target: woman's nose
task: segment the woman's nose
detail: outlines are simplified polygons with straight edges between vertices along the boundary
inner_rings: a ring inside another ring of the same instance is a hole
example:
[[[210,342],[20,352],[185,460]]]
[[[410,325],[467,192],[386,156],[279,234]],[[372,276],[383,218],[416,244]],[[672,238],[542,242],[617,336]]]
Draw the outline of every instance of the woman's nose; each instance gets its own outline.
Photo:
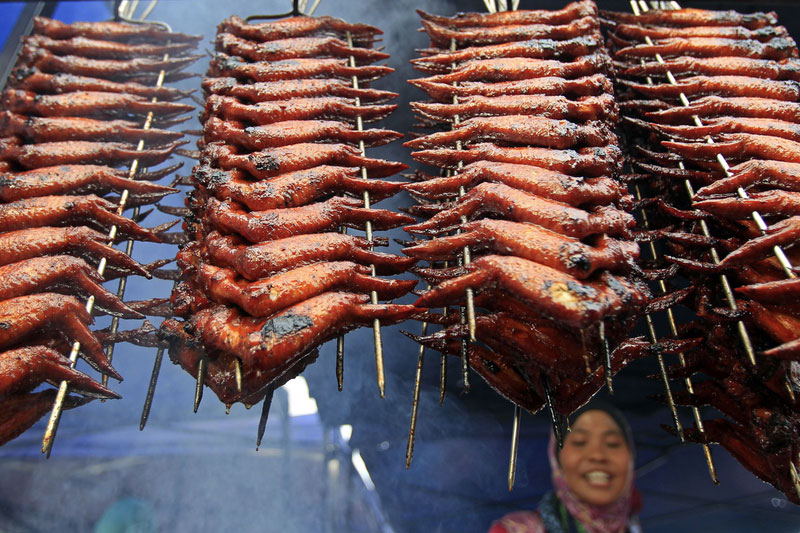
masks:
[[[593,443],[588,446],[587,451],[587,457],[593,460],[598,461],[605,461],[607,457],[606,452],[605,446],[601,443]]]

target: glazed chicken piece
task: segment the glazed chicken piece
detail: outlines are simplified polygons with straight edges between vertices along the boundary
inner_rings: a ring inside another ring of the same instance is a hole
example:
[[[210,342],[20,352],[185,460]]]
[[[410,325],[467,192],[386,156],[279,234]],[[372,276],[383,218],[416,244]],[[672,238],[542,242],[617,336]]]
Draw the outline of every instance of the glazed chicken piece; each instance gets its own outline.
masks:
[[[459,48],[480,46],[484,45],[538,39],[564,40],[591,35],[599,35],[599,21],[594,15],[577,18],[563,24],[531,24],[505,25],[490,27],[461,28],[454,30],[429,20],[422,19],[423,28],[435,46],[448,47],[453,39]]]
[[[744,133],[777,137],[800,143],[800,125],[782,120],[762,118],[719,117],[703,119],[703,126],[687,125],[671,125],[650,123],[630,118],[629,121],[646,129],[650,129],[679,140],[700,140],[710,136],[716,138],[719,134],[732,133]]]
[[[800,81],[800,61],[794,58],[784,59],[779,61],[738,57],[717,57],[705,58],[684,57],[667,59],[662,62],[652,61],[640,64],[620,65],[618,72],[623,77],[663,75],[668,71],[679,77],[699,75],[715,76],[722,75],[739,75],[767,79]]]
[[[148,77],[157,76],[161,70],[170,73],[176,73],[186,68],[203,56],[191,56],[177,57],[166,59],[137,58],[125,60],[101,59],[92,59],[79,56],[58,56],[41,49],[34,49],[24,45],[16,68],[27,70],[35,69],[43,72],[56,74],[60,73],[119,81],[136,81],[137,77],[144,75]]]
[[[218,306],[203,310],[196,314],[184,325],[184,329],[208,350],[218,350],[230,353],[240,358],[244,367],[256,368],[266,372],[283,371],[312,350],[338,333],[362,325],[371,325],[374,319],[380,319],[382,324],[392,324],[409,318],[420,312],[420,308],[409,305],[383,304],[368,304],[369,295],[330,291],[293,306],[267,319],[247,316],[234,307]]]
[[[254,62],[265,62],[301,58],[337,57],[346,58],[352,57],[358,62],[365,63],[388,59],[390,55],[380,51],[369,48],[356,46],[348,46],[346,42],[338,38],[330,36],[308,37],[298,37],[269,41],[261,43],[241,38],[229,33],[217,33],[215,43],[216,49],[229,55],[241,57]]]
[[[121,381],[121,377],[110,364],[99,342],[94,336],[87,326],[93,320],[83,304],[76,297],[45,292],[36,294],[17,297],[0,302],[0,321],[8,326],[0,332],[0,350],[16,346],[21,342],[45,335],[50,331],[56,331],[67,336],[72,341],[81,342],[81,356],[96,370]]]
[[[118,165],[136,160],[143,166],[153,166],[163,162],[179,147],[189,141],[177,141],[158,147],[138,150],[137,145],[117,142],[63,141],[11,146],[0,150],[0,159],[11,162],[15,162],[25,169],[35,169],[63,165]]]
[[[152,112],[157,118],[167,118],[194,111],[194,106],[172,102],[152,101],[144,97],[121,93],[109,93],[93,91],[82,91],[59,95],[38,95],[30,91],[8,89],[3,94],[3,102],[7,109],[18,114],[35,115],[46,117],[76,117],[83,116],[93,118],[114,118],[132,116],[143,117]]]
[[[777,18],[774,12],[766,13],[759,12],[747,14],[742,14],[735,11],[718,11],[688,8],[674,10],[653,10],[637,15],[630,13],[599,10],[600,16],[606,19],[620,23],[643,25],[656,25],[681,27],[702,26],[742,26],[751,30],[778,24]]]
[[[685,142],[665,141],[661,144],[672,152],[677,153],[691,160],[704,160],[716,159],[718,153],[731,160],[736,160],[756,158],[793,163],[800,163],[800,142],[769,136],[741,133],[739,134],[721,134],[715,138],[714,145],[703,142]]]
[[[622,155],[617,145],[582,148],[578,150],[560,150],[536,147],[503,147],[489,143],[481,143],[459,150],[442,148],[416,151],[412,155],[417,162],[442,167],[456,168],[460,163],[467,164],[479,161],[486,161],[530,165],[568,174],[580,174],[590,177],[609,176],[619,171]]]
[[[201,83],[202,89],[208,93],[234,97],[253,103],[290,99],[294,97],[303,97],[334,96],[352,98],[357,98],[366,103],[383,103],[397,97],[397,93],[377,89],[360,87],[357,89],[352,86],[351,80],[331,79],[298,79],[258,82],[244,84],[240,83],[234,77],[205,77]]]
[[[458,104],[450,104],[430,102],[411,102],[411,108],[421,117],[436,121],[447,122],[452,121],[456,115],[462,120],[478,116],[530,115],[552,119],[567,119],[574,122],[603,121],[617,122],[618,108],[611,94],[583,97],[576,100],[571,100],[563,96],[533,95],[512,95],[490,97],[480,96],[470,96],[458,99]]]
[[[166,101],[178,100],[189,96],[194,91],[184,91],[171,87],[155,87],[132,82],[121,83],[98,78],[58,73],[46,73],[33,69],[17,69],[12,74],[9,86],[19,90],[24,90],[39,94],[57,94],[86,91],[112,93],[122,93]],[[158,124],[164,124],[160,120]]]
[[[466,82],[502,82],[528,80],[533,83],[540,79],[542,84],[561,84],[565,93],[571,94],[575,91],[581,91],[585,94],[585,85],[607,88],[610,93],[613,89],[609,79],[602,75],[595,72],[590,73],[581,78],[571,79],[543,74],[544,66],[558,66],[554,62],[531,58],[519,57],[501,58],[491,59],[480,59],[468,61],[446,73],[439,74],[416,80],[408,80],[411,84],[422,88],[422,83],[450,84],[452,89],[457,90],[452,84]]]
[[[28,142],[39,143],[70,141],[111,141],[133,143],[143,140],[150,145],[161,145],[183,138],[183,133],[153,128],[143,129],[136,122],[121,120],[97,120],[81,117],[45,117],[25,116],[5,111],[0,113],[0,130],[9,135],[15,135]]]
[[[178,364],[192,376],[197,376],[201,359],[206,359],[205,383],[229,409],[236,402],[241,402],[249,407],[264,399],[269,390],[273,390],[301,373],[307,366],[315,361],[318,355],[316,350],[302,356],[292,366],[275,368],[273,372],[266,372],[260,369],[245,367],[239,362],[241,373],[241,387],[237,386],[235,368],[238,358],[229,353],[202,349],[182,328],[183,323],[172,320],[166,320],[160,334],[168,341],[170,347],[169,354],[173,363]]]
[[[374,105],[354,105],[352,99],[343,97],[323,96],[308,98],[295,97],[291,99],[263,102],[253,105],[242,104],[235,98],[211,94],[206,100],[205,118],[215,115],[221,118],[246,121],[261,125],[265,125],[280,122],[319,119],[350,121],[354,123],[358,117],[367,122],[384,119],[398,107],[394,104]]]
[[[84,297],[93,296],[95,300],[95,308],[112,315],[127,318],[144,318],[144,316],[125,305],[120,298],[107,290],[101,285],[105,280],[95,269],[79,258],[63,255],[31,258],[0,267],[0,301],[25,295],[46,292],[55,292]]]
[[[788,37],[788,32],[784,26],[766,26],[752,31],[742,26],[698,26],[694,25],[685,27],[658,26],[637,24],[614,23],[611,27],[613,33],[618,37],[642,41],[648,36],[653,40],[676,38],[719,38],[728,39],[751,40],[762,42],[768,41],[776,37]]]
[[[700,198],[708,197],[714,194],[721,194],[735,192],[738,187],[747,188],[753,186],[767,186],[791,191],[800,192],[800,163],[794,163],[782,161],[764,160],[751,160],[737,165],[731,169],[732,176],[718,180],[698,190],[696,196]]]
[[[606,70],[610,65],[610,58],[605,54],[591,53],[603,43],[600,39],[592,37],[582,37],[564,41],[540,40],[533,40],[469,48],[454,52],[444,51],[423,57],[412,59],[411,62],[416,69],[426,72],[437,73],[449,72],[456,67],[468,61],[507,58],[528,58],[526,78],[537,76],[548,76],[574,78],[591,75]],[[555,58],[574,57],[575,61],[563,62]]]
[[[221,202],[228,199],[241,203],[251,210],[256,211],[297,207],[309,204],[331,194],[348,193],[361,198],[364,192],[368,192],[373,203],[392,196],[404,188],[401,183],[378,180],[366,180],[359,177],[360,173],[359,168],[322,165],[308,169],[286,173],[266,180],[252,181],[244,172],[236,170],[224,171],[202,165],[194,169],[193,177]]]
[[[218,166],[224,170],[239,169],[249,172],[255,179],[265,179],[290,172],[312,168],[319,165],[342,165],[366,168],[370,177],[384,177],[392,175],[408,167],[404,164],[385,160],[362,157],[359,149],[353,146],[337,144],[300,143],[283,147],[277,147],[241,155],[236,148],[216,142],[207,144],[201,156],[200,162]]]
[[[129,218],[116,214],[117,205],[93,195],[77,196],[63,196],[45,196],[20,200],[0,205],[0,231],[5,232],[23,229],[62,224],[76,225],[81,224],[98,227],[106,230],[112,225],[117,225],[119,234],[157,243],[160,239],[151,231],[140,226]]]
[[[604,205],[612,203],[627,205],[631,202],[626,187],[616,181],[606,177],[590,178],[577,177],[531,165],[484,161],[478,161],[465,166],[452,176],[442,177],[418,173],[418,177],[424,181],[405,184],[405,189],[418,196],[430,199],[454,198],[458,196],[460,186],[469,189],[483,182],[504,184],[512,188],[546,198],[569,204],[576,207],[586,205]]]
[[[745,57],[764,60],[779,60],[789,58],[796,58],[798,54],[797,46],[791,38],[778,37],[764,43],[731,39],[694,37],[690,39],[678,38],[670,38],[657,41],[652,44],[640,43],[617,50],[614,55],[615,58],[652,58],[658,54],[664,57],[682,57],[686,56],[709,57]]]
[[[0,201],[7,203],[34,197],[64,194],[77,195],[91,193],[101,195],[112,191],[119,193],[127,189],[133,195],[148,196],[159,198],[177,191],[176,189],[139,179],[134,180],[120,175],[119,171],[110,167],[93,165],[62,165],[53,167],[44,167],[23,172],[0,174]]]
[[[390,130],[376,129],[358,130],[345,122],[333,120],[293,120],[245,127],[239,122],[223,120],[211,115],[204,124],[203,133],[203,142],[223,142],[252,150],[258,150],[301,143],[322,142],[344,143],[356,146],[361,142],[367,147],[385,144],[402,137],[402,134]]]
[[[703,420],[704,430],[707,441],[720,443],[741,464],[757,477],[779,489],[791,500],[796,503],[800,502],[789,473],[788,460],[775,453],[765,453],[764,449],[753,438],[746,429],[740,425],[725,419]],[[695,428],[687,429],[684,430],[687,438],[695,442],[704,442]],[[786,454],[790,461],[797,454],[788,449]]]
[[[54,39],[68,39],[74,37],[81,37],[117,41],[129,41],[146,40],[160,42],[170,41],[175,42],[186,42],[197,43],[202,39],[202,35],[188,35],[180,33],[166,31],[162,26],[155,24],[133,24],[121,22],[78,22],[67,24],[53,19],[41,17],[34,17],[34,33],[44,35]]]
[[[488,213],[514,221],[536,224],[561,234],[580,239],[598,233],[606,233],[610,235],[627,235],[636,221],[629,213],[609,206],[600,206],[588,211],[526,193],[502,184],[482,183],[471,190],[456,203],[430,207],[436,214],[424,222],[404,227],[407,232],[419,234],[439,235],[457,227],[463,217],[471,218]],[[411,209],[412,213],[421,212],[423,205]]]
[[[0,401],[0,446],[19,436],[32,426],[47,413],[51,411],[57,393],[56,389],[48,389],[39,392],[16,394],[8,397]],[[70,395],[66,395],[63,409],[68,410],[88,403],[93,398]]]
[[[581,17],[590,16],[596,16],[598,12],[596,5],[593,1],[584,0],[572,2],[558,10],[517,10],[501,11],[494,13],[479,13],[475,12],[459,13],[453,16],[442,16],[430,14],[421,10],[416,11],[424,21],[428,21],[451,28],[467,28],[494,27],[507,25],[530,24],[564,24]]]
[[[663,83],[654,85],[628,82],[624,80],[620,80],[622,84],[631,88],[645,96],[657,99],[679,98],[681,92],[689,97],[712,95],[724,97],[756,97],[797,102],[800,98],[800,83],[793,81],[783,81],[757,78],[749,76],[694,76],[682,79],[675,84]]]
[[[6,265],[35,257],[68,253],[96,263],[102,258],[106,258],[108,264],[107,271],[123,275],[133,274],[151,277],[150,272],[124,252],[108,245],[108,236],[85,226],[68,226],[63,228],[53,227],[38,227],[9,231],[0,233],[0,265]]]
[[[239,277],[234,270],[206,264],[199,265],[196,275],[192,281],[213,302],[237,306],[253,317],[269,317],[283,310],[326,292],[338,290],[366,294],[376,290],[379,299],[383,300],[399,298],[407,293],[417,284],[417,280],[401,280],[383,279],[371,276],[371,269],[367,266],[345,261],[338,262],[320,262],[295,268],[283,273],[251,282]],[[175,301],[177,292],[173,293],[172,301],[177,313],[182,315],[182,306]]]
[[[415,241],[412,246],[404,248],[404,253],[417,259],[429,261],[451,261],[468,245],[472,253],[488,251],[495,254],[510,255],[530,260],[569,274],[579,279],[585,279],[598,269],[617,271],[630,271],[639,255],[638,243],[612,239],[603,234],[591,246],[580,241],[536,225],[491,219],[480,219],[460,226],[461,234],[423,241]]]
[[[471,288],[477,292],[487,289],[499,288],[514,295],[529,305],[543,317],[552,319],[567,327],[584,328],[615,315],[635,314],[642,310],[649,297],[647,289],[626,279],[616,277],[607,272],[602,273],[596,281],[580,281],[575,277],[540,264],[519,257],[488,255],[477,259],[463,268],[469,273],[440,283],[423,294],[414,304],[421,307],[434,307],[451,304],[462,299],[467,288]]]
[[[752,263],[772,255],[774,246],[787,246],[800,240],[800,217],[794,216],[769,226],[765,235],[750,239],[739,248],[733,251],[724,258],[720,264],[722,267],[726,267]]]
[[[435,76],[412,80],[408,80],[411,84],[423,90],[436,100],[452,104],[452,98],[457,95],[461,104],[461,97],[477,96],[496,97],[515,95],[538,95],[559,96],[563,95],[582,96],[594,96],[612,92],[610,80],[603,74],[594,74],[574,79],[567,79],[560,77],[549,76],[530,78],[524,78],[493,82],[474,79],[454,82],[448,81],[441,81],[437,79],[446,76]]]
[[[81,36],[77,36],[66,39],[54,39],[38,33],[24,38],[23,43],[32,47],[44,49],[58,55],[71,55],[97,59],[131,59],[146,56],[179,56],[184,52],[194,49],[197,43],[192,42],[168,42],[161,44],[131,44],[104,39],[93,39]]]
[[[337,18],[325,16],[315,17],[300,16],[287,18],[276,21],[254,24],[249,24],[236,15],[222,21],[218,27],[218,31],[227,32],[248,40],[260,43],[267,41],[333,33],[342,36],[349,32],[356,43],[361,44],[371,44],[382,31],[375,27],[364,24],[352,24]]]
[[[350,67],[346,59],[326,58],[301,58],[281,61],[253,63],[248,63],[237,57],[217,52],[213,58],[207,75],[217,77],[233,77],[258,82],[264,82],[310,78],[341,78],[349,81],[355,76],[361,82],[373,81],[394,72],[394,68],[378,65],[373,65]]]
[[[289,269],[324,261],[350,261],[365,265],[374,265],[378,275],[389,275],[403,272],[415,263],[415,259],[377,252],[370,250],[370,242],[363,238],[335,233],[321,233],[302,235],[296,235],[253,245],[248,245],[239,237],[211,232],[205,238],[202,244],[211,262],[216,265],[234,269],[239,275],[251,281],[255,281]],[[177,258],[186,264],[186,254],[193,254],[193,248],[190,244]],[[196,259],[189,259],[189,263],[196,262]]]
[[[95,381],[85,374],[71,368],[69,359],[52,348],[40,345],[34,345],[5,351],[0,354],[0,403],[4,401],[8,396],[32,391],[42,383],[46,382],[57,385],[61,381],[67,381],[70,386],[70,391],[89,397],[109,399],[113,398],[120,399],[119,395]]]
[[[421,149],[455,145],[457,141],[468,144],[488,141],[563,149],[578,146],[604,146],[616,141],[616,136],[603,122],[594,122],[581,125],[569,121],[522,115],[508,115],[493,117],[477,117],[466,120],[450,131],[434,133],[408,141],[403,146],[413,149]]]
[[[753,118],[767,118],[778,119],[795,123],[800,122],[800,104],[795,102],[785,102],[766,98],[748,97],[734,97],[726,98],[715,96],[707,96],[696,100],[688,106],[674,107],[659,111],[648,112],[645,116],[652,121],[670,123],[676,121],[684,122],[695,116],[702,118],[709,116],[722,115]]]
[[[215,198],[208,198],[205,215],[206,223],[217,229],[238,234],[254,243],[284,238],[294,235],[330,231],[340,226],[344,226],[362,229],[367,221],[371,222],[374,229],[379,230],[394,228],[413,221],[411,217],[388,210],[363,208],[363,200],[338,196],[334,196],[328,200],[299,207],[247,212],[228,200],[221,202]]]
[[[778,190],[752,193],[748,198],[731,197],[707,199],[694,202],[694,207],[725,218],[735,219],[748,219],[755,210],[765,216],[778,215],[788,217],[800,215],[800,193]]]

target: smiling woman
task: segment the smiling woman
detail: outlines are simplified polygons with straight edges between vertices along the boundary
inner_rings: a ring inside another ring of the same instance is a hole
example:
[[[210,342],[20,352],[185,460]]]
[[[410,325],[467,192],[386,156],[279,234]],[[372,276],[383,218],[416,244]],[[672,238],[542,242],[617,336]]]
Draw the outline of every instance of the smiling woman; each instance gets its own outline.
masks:
[[[549,454],[554,490],[545,495],[536,511],[520,511],[506,515],[492,525],[488,533],[617,533],[641,531],[636,514],[641,506],[640,496],[633,483],[634,446],[629,426],[621,413],[612,406],[595,400],[573,414],[571,428],[565,439],[563,449],[557,450],[554,437],[550,441]]]

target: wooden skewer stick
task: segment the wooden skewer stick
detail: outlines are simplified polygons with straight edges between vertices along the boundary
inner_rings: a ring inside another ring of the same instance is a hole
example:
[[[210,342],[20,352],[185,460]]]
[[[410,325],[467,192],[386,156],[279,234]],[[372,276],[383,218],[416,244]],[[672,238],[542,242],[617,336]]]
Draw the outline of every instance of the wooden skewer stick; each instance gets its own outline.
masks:
[[[718,477],[706,436],[702,419],[698,409],[695,405],[692,410],[696,425],[703,441],[703,450],[710,476],[715,485],[719,484]],[[737,323],[740,327],[739,332],[746,350],[749,346],[748,355],[752,355],[752,345],[742,322]],[[667,309],[668,322],[673,336],[677,337],[678,333],[674,316],[671,309]],[[695,195],[691,184],[687,178],[684,184],[690,199]],[[688,376],[684,379],[688,393],[693,394],[693,388],[691,380]],[[711,236],[705,221],[701,221],[701,229],[706,236]],[[635,16],[640,14],[639,6],[632,0],[631,6]],[[679,352],[678,357],[682,368],[686,367],[684,354]],[[723,287],[728,287],[728,292],[730,291],[725,274],[720,276]],[[712,257],[718,264],[719,260],[716,250],[711,248]],[[671,83],[677,85],[677,82],[671,72],[667,72]],[[688,106],[688,98],[681,92],[681,102]],[[660,284],[662,292],[666,293],[666,286],[662,280]],[[641,2],[641,11],[648,11],[647,5]],[[655,258],[655,248],[651,242],[651,250]],[[681,432],[678,432],[682,442],[686,442]],[[652,79],[648,76],[647,83],[653,85]],[[678,9],[679,5],[675,1],[673,8]],[[681,161],[679,168],[685,168]],[[753,354],[750,361],[755,362]],[[676,413],[674,419],[678,420]]]
[[[420,393],[425,348],[424,344],[420,344],[419,349],[413,396],[411,418],[408,436],[406,454],[406,470],[410,467],[412,461],[415,439]],[[428,325],[425,321],[422,325],[422,330],[421,335],[424,336],[427,334]]]
[[[385,398],[385,381],[383,351],[382,343],[381,326],[380,319],[373,319],[373,332],[378,386],[381,398]],[[370,250],[374,250],[372,227],[371,221],[366,221],[365,226],[366,239],[371,243]],[[363,196],[364,208],[370,209],[370,196],[368,191],[364,191]],[[377,292],[373,290],[370,294],[371,304],[378,304],[378,299]],[[358,131],[363,131],[363,121],[361,116],[357,116],[356,122]],[[362,156],[366,155],[365,145],[363,139],[359,139],[359,148]],[[358,77],[354,75],[351,79],[353,88],[358,90],[359,86]],[[352,35],[348,30],[346,37],[348,46],[353,47]],[[361,167],[361,177],[366,180],[368,179],[367,171],[366,167]],[[349,56],[349,64],[352,68],[356,66],[355,57]],[[372,276],[375,277],[376,273],[375,264],[370,265]],[[355,97],[355,106],[361,106],[360,97]]]
[[[207,360],[204,354],[199,360],[196,378],[196,383],[193,407],[194,414],[197,413],[200,404],[203,396],[204,382],[207,370]]]
[[[164,352],[164,348],[159,348],[157,351],[147,391],[139,425],[140,431],[144,429],[148,420],[152,405],[155,390],[160,372]]]
[[[600,321],[598,328],[598,333],[600,340],[601,348],[603,356],[603,365],[607,389],[608,389],[609,393],[613,395],[612,377],[612,367],[611,352],[605,329],[605,321]]]
[[[543,373],[541,376],[542,386],[544,392],[548,414],[549,414],[556,442],[559,448],[563,447],[564,438],[561,425],[561,417],[557,412],[554,405],[547,376]]]
[[[265,433],[266,426],[275,388],[273,386],[269,386],[267,392],[263,401],[262,408],[257,431],[256,451],[258,451]]]
[[[521,409],[519,405],[515,404],[514,407],[514,414],[512,430],[512,435],[510,456],[508,474],[508,490],[512,491],[514,486],[516,471],[519,437],[519,429],[521,418]]]
[[[686,443],[682,425],[679,418],[667,375],[663,354],[658,350],[657,355],[661,379],[665,389],[666,396],[675,428],[680,440],[682,444]],[[645,316],[649,337],[652,344],[656,344],[658,340],[652,316],[649,312]],[[667,315],[671,328],[676,333],[672,334],[677,337],[677,330],[671,309],[667,309]],[[640,212],[642,224],[646,230],[650,228],[646,211],[643,207]],[[658,260],[658,254],[652,241],[649,244],[649,249],[653,260]],[[643,196],[637,183],[634,187],[634,193],[637,201],[641,201]],[[659,280],[659,287],[662,294],[667,294],[667,286],[663,280]],[[685,368],[685,361],[682,354],[680,354],[681,365]],[[689,377],[685,379],[689,387],[691,387],[691,381]],[[697,412],[697,407],[692,408]]]
[[[476,328],[474,302],[474,292],[472,288],[467,288],[465,292],[466,298],[466,308],[461,308],[461,322],[468,324],[469,337],[462,339],[461,346],[462,374],[465,391],[469,389],[469,365],[468,346],[469,342],[475,342],[476,338]],[[469,247],[465,246],[463,249],[463,263],[465,266],[471,264],[471,255]],[[457,44],[455,38],[452,38],[450,42],[450,53],[456,52]],[[454,115],[452,122],[452,128],[457,128],[460,123],[460,116]],[[465,187],[459,186],[459,198],[461,198],[466,194]],[[457,151],[463,149],[461,141],[456,141],[456,147]],[[455,94],[451,99],[454,105],[458,105],[458,98]],[[458,161],[457,167],[459,170],[463,168],[463,161]],[[467,222],[466,216],[461,216],[461,223],[464,224]],[[451,69],[455,70],[455,64],[451,64]],[[454,81],[453,86],[458,85]]]

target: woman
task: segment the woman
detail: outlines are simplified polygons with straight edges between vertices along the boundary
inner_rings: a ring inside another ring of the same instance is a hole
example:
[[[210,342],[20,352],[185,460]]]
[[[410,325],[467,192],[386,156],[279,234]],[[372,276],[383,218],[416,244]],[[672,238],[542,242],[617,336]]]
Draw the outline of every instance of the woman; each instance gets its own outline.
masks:
[[[489,533],[626,533],[636,533],[641,531],[636,515],[641,505],[640,495],[633,485],[634,446],[630,429],[622,414],[614,407],[595,400],[572,414],[572,423],[561,450],[556,450],[555,439],[551,436],[548,453],[551,467],[554,490],[546,494],[535,511],[521,511],[506,515],[491,526]]]

